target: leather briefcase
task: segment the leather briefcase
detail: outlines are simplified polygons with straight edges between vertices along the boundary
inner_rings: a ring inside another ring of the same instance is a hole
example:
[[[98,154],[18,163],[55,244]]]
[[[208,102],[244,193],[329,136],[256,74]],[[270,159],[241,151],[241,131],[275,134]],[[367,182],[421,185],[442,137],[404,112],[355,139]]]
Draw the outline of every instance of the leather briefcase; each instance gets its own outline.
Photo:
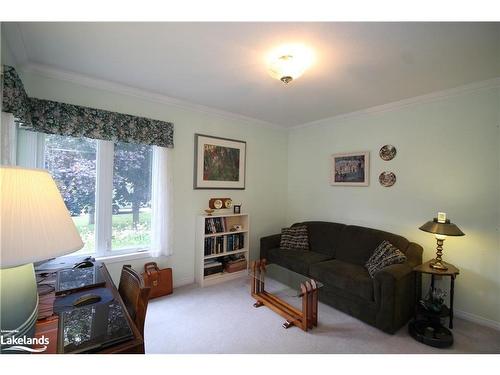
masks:
[[[144,272],[142,275],[146,286],[148,286],[151,288],[149,297],[150,299],[170,294],[173,292],[172,268],[159,269],[156,262],[149,262],[144,265]]]

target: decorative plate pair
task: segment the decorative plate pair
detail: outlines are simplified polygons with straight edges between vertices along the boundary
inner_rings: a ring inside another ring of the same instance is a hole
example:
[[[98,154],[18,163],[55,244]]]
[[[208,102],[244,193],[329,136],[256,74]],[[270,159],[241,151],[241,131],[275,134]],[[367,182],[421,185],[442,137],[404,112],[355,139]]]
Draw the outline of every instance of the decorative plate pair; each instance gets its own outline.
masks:
[[[383,161],[388,161],[392,160],[396,156],[397,152],[396,148],[392,145],[385,145],[379,150],[379,155]],[[395,184],[396,180],[396,176],[393,172],[387,171],[383,171],[379,176],[379,181],[381,185],[385,187],[389,187]]]

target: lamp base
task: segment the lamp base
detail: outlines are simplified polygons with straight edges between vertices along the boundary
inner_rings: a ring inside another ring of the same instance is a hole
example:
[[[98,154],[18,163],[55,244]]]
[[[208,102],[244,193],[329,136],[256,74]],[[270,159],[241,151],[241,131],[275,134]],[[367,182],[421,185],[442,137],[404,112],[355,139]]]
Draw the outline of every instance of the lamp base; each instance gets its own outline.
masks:
[[[440,260],[436,260],[438,259],[431,261],[429,265],[432,268],[443,271],[445,271],[449,268]]]
[[[38,314],[38,298],[37,287],[33,264],[26,265],[0,270],[0,314],[1,318],[0,327],[0,334],[1,338],[0,353],[24,353],[31,352],[29,341],[33,339],[35,332],[35,326]]]
[[[436,236],[437,243],[436,254],[436,258],[430,262],[429,266],[432,268],[443,271],[447,270],[448,268],[442,261],[442,254],[444,239],[444,237],[442,237]]]

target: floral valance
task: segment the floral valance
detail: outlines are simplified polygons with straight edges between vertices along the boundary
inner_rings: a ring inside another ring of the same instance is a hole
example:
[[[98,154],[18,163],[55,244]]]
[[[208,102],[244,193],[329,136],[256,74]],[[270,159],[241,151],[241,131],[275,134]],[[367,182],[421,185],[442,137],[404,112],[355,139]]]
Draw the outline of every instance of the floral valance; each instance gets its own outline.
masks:
[[[86,107],[42,99],[29,98],[17,73],[13,67],[4,65],[2,74],[3,90],[2,111],[14,114],[17,121],[24,126],[33,130],[47,133],[107,140],[154,145],[173,148],[173,124],[168,122]]]
[[[22,124],[27,124],[31,123],[31,117],[30,100],[26,93],[22,82],[15,69],[11,66],[3,65],[2,68],[2,112],[12,113],[17,121]]]

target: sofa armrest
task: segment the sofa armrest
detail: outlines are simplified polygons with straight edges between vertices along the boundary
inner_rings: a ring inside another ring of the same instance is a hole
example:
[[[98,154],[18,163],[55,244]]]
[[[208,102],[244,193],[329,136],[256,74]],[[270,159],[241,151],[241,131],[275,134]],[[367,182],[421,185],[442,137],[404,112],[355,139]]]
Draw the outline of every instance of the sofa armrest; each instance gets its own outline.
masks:
[[[397,264],[391,265],[376,273],[374,277],[374,287],[375,301],[379,307],[376,319],[378,327],[387,332],[393,333],[406,323],[413,313],[415,306],[415,278],[412,270],[413,266],[408,262],[401,264]]]
[[[275,235],[266,236],[261,238],[260,241],[260,259],[266,259],[268,250],[275,248],[277,248],[280,246],[281,234],[273,234]]]
[[[381,270],[374,275],[375,280],[382,284],[387,283],[394,283],[400,280],[412,272],[412,266],[407,262],[403,263],[390,265]]]
[[[406,250],[405,254],[407,258],[407,261],[412,268],[418,265],[422,264],[422,260],[423,248],[419,244],[412,242],[410,242],[407,249]]]

